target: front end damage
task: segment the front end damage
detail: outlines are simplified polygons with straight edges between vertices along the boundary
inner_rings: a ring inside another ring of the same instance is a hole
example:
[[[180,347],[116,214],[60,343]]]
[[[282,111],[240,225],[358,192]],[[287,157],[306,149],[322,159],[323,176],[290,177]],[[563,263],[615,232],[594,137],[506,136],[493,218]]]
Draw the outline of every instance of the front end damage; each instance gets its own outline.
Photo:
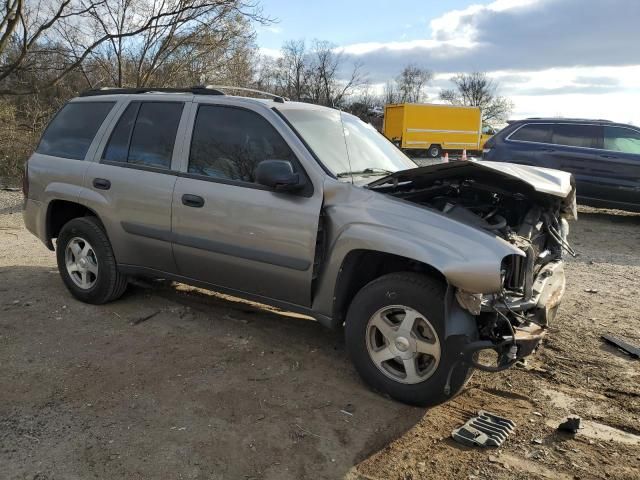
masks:
[[[442,214],[479,229],[516,247],[520,253],[504,257],[500,266],[501,286],[499,292],[481,293],[452,289],[457,306],[476,317],[477,333],[474,339],[467,335],[455,335],[447,338],[451,351],[457,354],[457,363],[463,362],[485,371],[499,371],[508,368],[535,351],[556,314],[565,290],[564,255],[574,254],[567,240],[569,229],[567,219],[576,218],[575,190],[571,176],[562,172],[506,164],[500,165],[470,162],[414,169],[413,174],[375,182],[371,187],[397,197],[438,211]]]

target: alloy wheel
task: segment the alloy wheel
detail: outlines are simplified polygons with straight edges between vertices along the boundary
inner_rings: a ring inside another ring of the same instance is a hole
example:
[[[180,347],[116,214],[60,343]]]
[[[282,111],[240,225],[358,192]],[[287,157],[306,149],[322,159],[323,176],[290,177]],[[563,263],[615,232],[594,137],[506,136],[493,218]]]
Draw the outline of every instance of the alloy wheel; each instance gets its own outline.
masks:
[[[437,369],[441,356],[441,348],[438,336],[433,326],[426,317],[410,307],[400,305],[386,306],[372,315],[368,322],[366,332],[366,345],[370,358],[379,370],[388,377],[398,382],[408,384],[414,384],[422,382],[431,377]]]

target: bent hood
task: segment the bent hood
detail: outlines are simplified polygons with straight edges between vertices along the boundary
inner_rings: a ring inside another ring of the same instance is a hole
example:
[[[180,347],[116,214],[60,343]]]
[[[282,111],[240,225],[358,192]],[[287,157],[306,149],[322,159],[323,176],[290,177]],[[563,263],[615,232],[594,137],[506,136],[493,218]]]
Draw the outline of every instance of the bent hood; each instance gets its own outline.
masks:
[[[482,174],[502,177],[505,182],[514,186],[519,184],[524,191],[531,190],[565,199],[574,192],[574,181],[570,173],[552,169],[508,163],[483,161],[455,161],[448,163],[442,163],[400,171],[394,173],[367,184],[368,187],[379,187],[384,185],[411,182],[417,183],[428,182],[460,175],[473,174]]]

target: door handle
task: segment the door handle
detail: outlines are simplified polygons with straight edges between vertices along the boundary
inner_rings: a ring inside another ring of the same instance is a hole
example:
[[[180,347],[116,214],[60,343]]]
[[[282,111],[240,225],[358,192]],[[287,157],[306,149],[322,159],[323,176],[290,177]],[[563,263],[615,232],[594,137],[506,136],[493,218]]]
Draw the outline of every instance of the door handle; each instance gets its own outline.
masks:
[[[600,157],[610,159],[614,159],[618,158],[617,156],[613,155],[601,154]]]
[[[93,181],[93,186],[98,189],[105,190],[109,190],[111,186],[111,182],[109,180],[100,178],[95,178]]]
[[[188,194],[184,194],[182,197],[182,204],[189,207],[200,208],[203,206],[205,202],[203,198],[197,195]]]

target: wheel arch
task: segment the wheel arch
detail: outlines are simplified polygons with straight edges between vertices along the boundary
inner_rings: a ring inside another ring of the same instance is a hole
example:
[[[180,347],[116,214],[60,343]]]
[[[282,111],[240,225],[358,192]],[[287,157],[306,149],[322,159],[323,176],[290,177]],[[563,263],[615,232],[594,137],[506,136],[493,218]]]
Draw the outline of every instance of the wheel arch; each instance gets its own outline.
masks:
[[[346,317],[346,313],[356,294],[366,285],[372,281],[386,274],[400,272],[410,272],[421,273],[441,281],[447,287],[448,282],[444,274],[434,266],[417,260],[399,255],[381,251],[364,249],[357,249],[349,252],[344,258],[335,283],[332,318],[336,325],[340,325]]]
[[[78,202],[58,199],[54,199],[49,202],[47,206],[46,219],[46,245],[50,250],[54,250],[52,240],[58,236],[63,226],[72,219],[89,216],[95,217],[102,229],[105,230],[103,222],[94,210]]]

